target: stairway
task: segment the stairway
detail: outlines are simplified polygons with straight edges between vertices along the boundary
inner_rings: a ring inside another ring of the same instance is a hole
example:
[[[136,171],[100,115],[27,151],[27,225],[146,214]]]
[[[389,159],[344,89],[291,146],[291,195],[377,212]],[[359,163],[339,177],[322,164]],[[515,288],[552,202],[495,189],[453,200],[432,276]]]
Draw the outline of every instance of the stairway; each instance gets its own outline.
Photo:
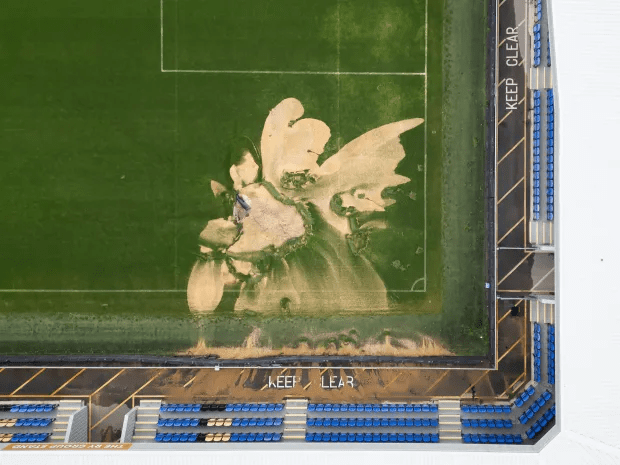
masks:
[[[439,434],[440,442],[445,441],[455,441],[462,442],[461,432],[460,405],[460,400],[439,400],[438,404],[439,426]]]
[[[305,440],[307,412],[308,400],[299,398],[288,398],[285,402],[284,418],[283,425],[284,423],[283,440]]]
[[[56,419],[53,424],[52,433],[50,437],[50,442],[60,443],[64,443],[67,431],[69,417],[83,407],[83,401],[79,400],[60,400],[58,403]]]
[[[138,408],[134,431],[132,438],[132,442],[148,441],[153,442],[156,434],[159,411],[161,404],[161,400],[142,400]]]

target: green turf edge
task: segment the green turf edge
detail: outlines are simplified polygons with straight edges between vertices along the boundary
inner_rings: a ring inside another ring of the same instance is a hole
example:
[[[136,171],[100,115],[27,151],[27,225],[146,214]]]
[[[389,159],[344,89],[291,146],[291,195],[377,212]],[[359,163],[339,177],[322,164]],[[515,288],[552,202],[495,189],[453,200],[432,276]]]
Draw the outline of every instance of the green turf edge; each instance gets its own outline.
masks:
[[[484,286],[485,274],[485,222],[484,218],[485,150],[486,127],[484,111],[486,104],[486,66],[487,0],[445,0],[443,27],[443,82],[441,107],[435,102],[429,102],[429,111],[443,110],[443,132],[441,136],[443,160],[442,208],[443,212],[442,244],[443,282],[443,307],[440,337],[449,340],[450,348],[460,355],[480,355],[488,352],[489,332]],[[439,60],[435,57],[429,57],[429,73],[434,72]],[[429,8],[438,8],[438,2],[429,2]],[[436,138],[429,138],[429,144],[437,144]],[[437,85],[437,80],[430,80],[431,85]],[[439,27],[435,23],[429,27]]]

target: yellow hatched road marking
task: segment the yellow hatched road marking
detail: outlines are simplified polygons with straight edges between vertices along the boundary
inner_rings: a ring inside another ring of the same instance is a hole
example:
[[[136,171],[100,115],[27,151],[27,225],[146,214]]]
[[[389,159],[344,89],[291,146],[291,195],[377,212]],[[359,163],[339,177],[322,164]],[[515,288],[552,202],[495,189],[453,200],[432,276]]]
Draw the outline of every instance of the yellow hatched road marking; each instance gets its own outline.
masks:
[[[12,396],[14,395],[20,390],[24,387],[31,381],[41,374],[44,370],[45,372],[45,368],[42,368],[34,375],[25,382],[11,393],[10,395]]]
[[[510,276],[521,264],[531,256],[533,252],[528,252],[525,257],[514,267],[497,283],[498,286]]]
[[[446,370],[426,391],[425,394],[429,393],[436,385],[444,379],[447,374],[449,374],[450,370]]]
[[[516,143],[498,162],[497,164],[499,165],[517,146],[526,139],[524,137]]]
[[[499,199],[497,203],[499,204],[500,203],[517,187],[525,180],[525,177],[523,177],[514,185]]]
[[[65,387],[76,378],[86,370],[86,368],[82,368],[80,371],[73,376],[67,381],[63,384],[50,395],[55,395],[61,390]]]
[[[132,397],[140,391],[147,386],[160,375],[165,370],[158,370],[156,374],[153,376],[145,383],[133,393],[123,401],[117,405],[114,409],[109,412],[94,425],[89,429],[92,430],[115,412],[127,402],[132,399]]]
[[[498,359],[498,363],[500,361],[507,355],[520,343],[521,343],[524,338],[524,336],[522,336],[513,344],[512,344],[510,348],[506,350],[506,352]]]
[[[510,228],[511,229],[507,232],[498,240],[498,244],[502,242],[520,223],[525,220],[525,216],[523,216],[518,222],[514,224],[514,226]]]
[[[123,368],[110,379],[105,383],[97,389],[97,390],[90,394],[90,396],[93,396],[103,389],[103,388],[109,384],[115,379],[127,370],[124,368]]]

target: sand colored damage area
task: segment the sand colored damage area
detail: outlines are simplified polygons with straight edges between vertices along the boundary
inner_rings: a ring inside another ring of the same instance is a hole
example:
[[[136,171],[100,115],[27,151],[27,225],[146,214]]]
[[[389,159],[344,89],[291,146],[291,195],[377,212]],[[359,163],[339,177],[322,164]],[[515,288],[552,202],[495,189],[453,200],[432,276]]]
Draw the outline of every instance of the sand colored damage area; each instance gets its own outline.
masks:
[[[274,315],[280,314],[325,317],[349,314],[386,314],[390,312],[390,302],[385,284],[369,257],[361,253],[372,230],[390,228],[387,219],[378,216],[396,202],[385,190],[410,182],[410,178],[395,172],[406,154],[400,140],[402,134],[422,124],[425,120],[416,118],[392,122],[370,130],[349,142],[319,165],[319,158],[331,136],[330,128],[318,119],[304,118],[304,107],[298,99],[287,98],[274,107],[267,116],[261,137],[260,150],[248,151],[230,167],[229,174],[235,190],[228,190],[219,181],[211,181],[212,194],[236,209],[242,197],[247,215],[210,220],[200,235],[203,257],[193,268],[188,284],[187,297],[190,310],[203,313],[215,311],[227,290],[235,294],[232,310],[238,315],[245,311]],[[423,336],[417,339],[343,340],[333,343],[300,334],[291,334],[283,348],[260,344],[260,333],[254,332],[240,347],[209,347],[207,342],[200,341],[185,353],[196,355],[215,354],[224,358],[247,358],[278,355],[380,355],[405,356],[448,355],[448,351],[434,340]]]
[[[449,355],[455,355],[429,336],[423,336],[421,342],[417,342],[410,339],[386,337],[384,342],[370,341],[359,346],[345,343],[337,347],[333,343],[326,347],[311,347],[306,343],[302,343],[295,347],[288,347],[274,348],[259,345],[260,329],[256,328],[248,337],[240,347],[208,347],[204,340],[200,340],[195,346],[177,355],[184,355],[199,356],[216,355],[224,359],[240,359],[276,356],[290,356],[294,355],[307,356],[386,356],[409,357]]]
[[[300,214],[294,206],[278,202],[263,185],[253,184],[242,188],[240,192],[248,196],[252,201],[252,212],[243,222],[243,231],[238,238],[227,250],[228,255],[238,259],[242,259],[270,247],[278,248],[288,241],[302,236],[305,232],[303,220]]]
[[[401,134],[422,124],[423,120],[419,118],[394,122],[366,132],[347,144],[319,165],[318,160],[331,136],[330,129],[324,122],[310,118],[302,118],[305,109],[297,99],[289,98],[282,101],[270,111],[263,128],[260,154],[245,152],[237,164],[233,164],[229,171],[236,192],[227,192],[223,184],[212,180],[211,188],[215,197],[235,198],[236,193],[245,195],[251,202],[251,211],[238,226],[231,217],[210,220],[200,235],[200,242],[206,263],[214,259],[209,248],[228,258],[219,266],[196,263],[188,284],[188,305],[193,312],[211,312],[218,306],[227,285],[235,285],[241,289],[234,307],[235,311],[248,310],[261,313],[282,311],[311,313],[316,312],[334,313],[388,311],[389,307],[385,285],[369,260],[358,252],[348,241],[351,234],[351,216],[383,211],[396,202],[383,194],[385,189],[408,182],[409,178],[396,173],[396,168],[406,155],[400,141]],[[376,218],[358,227],[367,231],[389,227],[385,221]]]

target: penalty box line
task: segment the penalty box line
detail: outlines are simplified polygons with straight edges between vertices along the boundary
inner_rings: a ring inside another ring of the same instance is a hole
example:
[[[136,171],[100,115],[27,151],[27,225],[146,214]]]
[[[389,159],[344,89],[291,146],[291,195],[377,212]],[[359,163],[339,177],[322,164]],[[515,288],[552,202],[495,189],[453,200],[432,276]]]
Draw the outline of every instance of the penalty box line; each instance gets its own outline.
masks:
[[[314,75],[337,76],[424,76],[424,82],[424,159],[424,273],[423,278],[424,288],[419,290],[412,289],[420,279],[416,280],[410,290],[392,290],[389,292],[427,292],[427,191],[427,130],[428,120],[427,116],[428,98],[428,78],[427,74],[428,70],[428,0],[425,0],[425,55],[424,72],[362,72],[332,71],[312,71],[290,70],[197,70],[175,69],[164,69],[164,58],[163,54],[164,46],[164,29],[163,4],[164,0],[160,0],[160,65],[162,73],[228,74],[247,75]]]
[[[192,73],[215,74],[244,74],[289,75],[331,75],[338,76],[342,75],[361,76],[426,76],[426,64],[425,67],[425,72],[359,72],[327,71],[288,70],[211,70],[171,69],[164,69],[164,17],[163,6],[164,0],[160,0],[160,69],[162,73]]]

